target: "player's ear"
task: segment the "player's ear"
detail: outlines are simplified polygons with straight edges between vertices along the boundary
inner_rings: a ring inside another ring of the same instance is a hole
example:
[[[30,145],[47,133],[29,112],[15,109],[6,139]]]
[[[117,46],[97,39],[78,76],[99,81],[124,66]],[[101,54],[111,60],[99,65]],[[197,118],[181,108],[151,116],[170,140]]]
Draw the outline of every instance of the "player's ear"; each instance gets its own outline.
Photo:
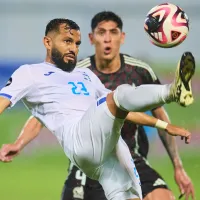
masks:
[[[93,33],[92,32],[88,34],[90,42],[92,45],[94,44],[93,39]]]
[[[51,49],[52,43],[52,41],[50,37],[46,36],[43,38],[44,47],[45,45],[46,49],[49,49],[47,50]]]
[[[122,32],[121,37],[121,44],[124,44],[125,38],[125,32]]]

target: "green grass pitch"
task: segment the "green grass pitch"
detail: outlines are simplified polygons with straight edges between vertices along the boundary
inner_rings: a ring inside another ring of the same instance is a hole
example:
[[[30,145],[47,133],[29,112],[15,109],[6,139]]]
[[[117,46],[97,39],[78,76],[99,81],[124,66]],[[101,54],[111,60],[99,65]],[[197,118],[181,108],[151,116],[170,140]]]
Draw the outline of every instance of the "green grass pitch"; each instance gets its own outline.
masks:
[[[67,174],[68,161],[60,147],[60,150],[52,150],[48,149],[36,150],[32,153],[24,153],[13,161],[12,163],[0,163],[0,199],[3,200],[27,200],[25,199],[34,200],[55,200],[60,198],[62,187]],[[29,114],[22,109],[22,110],[17,109],[13,111],[7,111],[4,115],[0,116],[0,145],[4,143],[12,142],[17,136],[25,120],[28,118]],[[181,125],[189,129],[200,128],[198,113],[200,103],[199,99],[189,108],[180,108],[174,104],[165,106],[167,109],[172,121],[178,125]],[[200,148],[194,151],[187,151],[187,147],[181,154],[184,166],[188,173],[191,177],[196,189],[196,200],[200,199],[200,194],[199,190],[200,186],[200,178],[199,174],[200,166]],[[165,179],[177,197],[180,195],[177,187],[174,182],[172,166],[167,156],[159,157],[159,162],[155,160],[158,158],[154,155],[150,155],[151,159],[150,160],[151,165],[159,171]]]

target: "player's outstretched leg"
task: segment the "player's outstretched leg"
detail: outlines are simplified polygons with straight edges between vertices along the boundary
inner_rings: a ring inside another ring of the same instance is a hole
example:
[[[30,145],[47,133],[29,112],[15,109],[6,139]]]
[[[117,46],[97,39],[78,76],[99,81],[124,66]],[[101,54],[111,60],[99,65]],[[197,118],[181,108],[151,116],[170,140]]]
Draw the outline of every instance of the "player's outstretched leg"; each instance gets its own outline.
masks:
[[[126,84],[120,86],[115,90],[113,95],[113,99],[118,108],[125,111],[146,111],[162,105],[166,103],[175,102],[179,103],[182,106],[186,106],[190,105],[193,101],[191,85],[191,79],[194,74],[195,68],[195,61],[193,56],[191,52],[187,52],[182,55],[177,68],[174,81],[172,84],[164,85],[142,85],[135,88],[130,85]]]
[[[175,101],[179,103],[182,106],[187,106],[193,103],[194,99],[193,98],[191,84],[191,79],[194,74],[195,70],[195,60],[191,52],[185,52],[182,56],[178,64],[177,68],[174,82],[172,85],[171,89],[171,93],[173,94]]]

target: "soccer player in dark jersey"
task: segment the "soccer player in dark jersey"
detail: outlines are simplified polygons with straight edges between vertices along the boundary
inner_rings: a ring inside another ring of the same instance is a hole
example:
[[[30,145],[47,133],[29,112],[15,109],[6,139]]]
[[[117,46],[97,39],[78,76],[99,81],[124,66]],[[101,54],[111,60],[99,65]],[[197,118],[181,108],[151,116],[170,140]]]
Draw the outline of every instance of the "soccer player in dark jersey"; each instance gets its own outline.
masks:
[[[91,27],[92,31],[89,35],[90,41],[95,48],[95,54],[78,62],[77,67],[84,68],[86,67],[92,70],[100,79],[107,88],[114,90],[118,85],[126,83],[137,86],[144,84],[158,84],[160,82],[156,75],[148,64],[125,54],[120,53],[120,47],[123,43],[125,38],[125,33],[122,31],[123,25],[121,18],[112,12],[103,11],[94,16],[91,22]],[[175,198],[173,194],[162,177],[148,164],[147,156],[149,147],[148,140],[143,127],[134,124],[130,122],[125,122],[122,132],[122,136],[129,147],[141,180],[143,196],[144,200],[171,200]],[[75,166],[72,163],[69,168],[69,173],[65,182],[62,194],[62,200],[75,200],[79,199],[90,200],[106,200],[102,187],[98,182],[88,178]],[[170,157],[174,167],[174,176],[181,193],[187,197],[194,194],[194,189],[191,181],[184,169],[177,150],[175,138],[163,132],[162,130],[158,130],[159,135]],[[162,106],[151,111],[154,116],[164,121],[169,122],[169,119],[167,113]]]

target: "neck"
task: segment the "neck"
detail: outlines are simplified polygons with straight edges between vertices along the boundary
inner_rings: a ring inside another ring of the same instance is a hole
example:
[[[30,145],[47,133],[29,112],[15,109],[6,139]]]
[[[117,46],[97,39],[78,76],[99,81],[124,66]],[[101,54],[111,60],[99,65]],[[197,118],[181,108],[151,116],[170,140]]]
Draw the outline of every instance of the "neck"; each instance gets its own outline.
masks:
[[[111,60],[104,60],[100,58],[99,58],[97,54],[95,54],[95,58],[96,68],[101,72],[107,74],[113,73],[119,70],[121,66],[120,54],[118,54]]]
[[[47,57],[46,55],[45,62],[50,63],[55,65],[55,64],[48,55]]]

